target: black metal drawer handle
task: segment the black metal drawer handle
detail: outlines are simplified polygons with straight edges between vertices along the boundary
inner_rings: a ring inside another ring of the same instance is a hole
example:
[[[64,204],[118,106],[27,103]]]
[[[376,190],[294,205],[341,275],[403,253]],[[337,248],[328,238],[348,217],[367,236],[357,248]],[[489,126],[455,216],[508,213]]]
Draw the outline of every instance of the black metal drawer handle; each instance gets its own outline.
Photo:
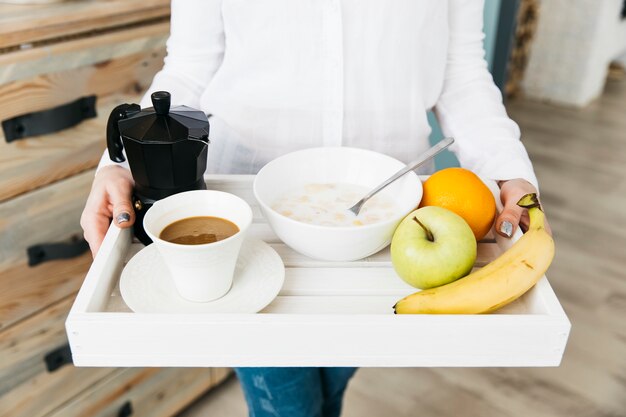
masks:
[[[72,258],[80,255],[89,249],[89,245],[84,239],[74,236],[70,242],[38,244],[31,246],[27,248],[28,266],[34,266],[50,260]]]
[[[72,356],[69,344],[60,347],[52,351],[45,355],[44,360],[46,364],[46,368],[48,372],[53,372],[65,365],[73,363]]]
[[[120,408],[118,412],[118,417],[128,417],[132,415],[133,413],[132,403],[130,401],[126,401]]]
[[[72,102],[49,109],[22,115],[1,122],[6,142],[10,142],[27,137],[41,135],[56,132],[76,125],[86,119],[97,117],[96,108],[96,95],[91,95],[79,99]]]

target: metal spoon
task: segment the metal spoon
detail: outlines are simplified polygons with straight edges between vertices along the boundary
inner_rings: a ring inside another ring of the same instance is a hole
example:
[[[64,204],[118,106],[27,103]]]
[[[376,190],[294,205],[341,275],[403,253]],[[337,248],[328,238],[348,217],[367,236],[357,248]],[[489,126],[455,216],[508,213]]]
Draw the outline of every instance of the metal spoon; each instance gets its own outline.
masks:
[[[348,209],[356,215],[358,215],[363,205],[372,197],[387,186],[407,173],[418,168],[423,164],[454,143],[454,138],[450,137],[442,139],[442,140],[430,148],[416,160],[412,162],[375,188],[367,194],[353,206]]]

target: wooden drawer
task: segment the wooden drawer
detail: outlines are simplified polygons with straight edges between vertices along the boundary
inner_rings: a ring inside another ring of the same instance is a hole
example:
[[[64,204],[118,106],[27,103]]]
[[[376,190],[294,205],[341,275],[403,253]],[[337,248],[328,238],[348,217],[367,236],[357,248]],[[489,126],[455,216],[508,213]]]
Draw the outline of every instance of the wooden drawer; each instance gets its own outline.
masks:
[[[163,63],[165,41],[169,33],[169,2],[160,0],[146,1],[114,1],[89,1],[37,6],[0,5],[0,122],[28,114],[57,107],[87,96],[96,96],[97,117],[85,120],[73,127],[52,133],[8,142],[0,129],[0,257],[0,270],[24,263],[26,256],[26,248],[34,244],[62,241],[71,236],[82,235],[79,219],[93,179],[94,170],[106,146],[105,130],[109,113],[114,106],[126,102],[137,102]]]
[[[45,346],[65,342],[62,322],[69,308],[70,302],[63,302],[17,327],[13,331],[3,332],[0,337],[0,351],[3,357],[0,363],[0,415],[14,417],[67,416],[115,416],[126,403],[130,402],[134,415],[147,416],[172,416],[208,389],[225,379],[230,372],[225,368],[173,368],[169,369],[143,368],[122,369],[106,368],[78,368],[68,364],[53,372],[46,371],[43,359]],[[5,366],[10,360],[18,360],[13,366]],[[24,325],[29,330],[23,331]]]
[[[9,265],[0,272],[0,415],[36,417],[46,415],[81,395],[106,377],[107,389],[114,395],[126,395],[125,379],[121,377],[112,378],[113,374],[117,375],[123,370],[111,368],[77,368],[72,365],[66,365],[53,372],[47,371],[44,358],[49,352],[68,344],[64,323],[75,296],[92,261],[90,252],[74,259],[50,262],[30,268],[23,259],[23,246],[29,243],[33,234],[38,240],[46,236],[41,233],[34,233],[38,221],[29,222],[27,216],[21,216],[9,225],[8,232],[24,232],[26,239],[6,245],[4,254],[11,253],[16,256],[4,259]],[[135,402],[157,403],[158,414],[149,414],[153,405],[142,407],[143,413],[138,415],[170,415],[171,410],[178,409],[210,386],[206,379],[206,373],[212,374],[213,370],[188,370],[178,370],[178,373],[164,372],[157,375],[147,374],[141,379],[143,385],[139,392],[155,398],[141,398]],[[71,402],[71,408],[53,415],[118,415],[108,413],[113,409],[99,393],[92,392],[77,402]],[[27,201],[32,197],[41,195],[77,181],[89,186],[93,173],[90,171],[6,202]],[[52,218],[42,223],[44,231],[66,229]],[[171,377],[172,382],[183,386],[178,394],[170,393],[162,394]],[[69,212],[67,204],[47,206],[52,212],[63,215]],[[215,371],[216,375],[210,380],[214,382],[225,376],[223,369]],[[76,199],[76,217],[84,202],[84,197]],[[54,198],[53,194],[41,201],[65,203]],[[97,411],[92,411],[91,406],[103,408]],[[175,398],[162,400],[163,395]],[[98,400],[96,405],[85,401]]]
[[[105,148],[105,127],[109,112],[115,106],[122,103],[137,101],[140,97],[115,94],[102,100],[100,113],[97,118],[88,120],[71,129],[54,134],[22,140],[8,144],[0,142],[0,270],[22,263],[26,258],[26,248],[34,244],[62,241],[74,235],[82,236],[79,220],[92,184],[97,164]],[[33,187],[37,189],[26,192]]]
[[[165,41],[169,33],[169,0],[93,0],[34,6],[0,5],[0,121],[60,106],[87,96],[96,96],[97,116],[61,131],[7,142],[0,129],[0,414],[13,417],[64,416],[117,416],[132,410],[133,415],[158,416],[174,415],[199,395],[228,375],[229,369],[162,369],[78,368],[66,363],[55,369],[55,357],[61,361],[68,342],[64,326],[71,304],[91,263],[89,252],[71,260],[53,261],[32,268],[27,265],[26,248],[34,244],[62,241],[74,235],[82,236],[79,219],[92,183],[96,166],[105,148],[105,127],[111,109],[118,104],[138,101],[163,63]]]
[[[73,259],[53,261],[30,268],[25,262],[0,271],[0,331],[4,331],[33,316],[38,312],[66,299],[77,292],[92,261],[90,252]],[[0,337],[5,337],[1,332]]]
[[[64,323],[74,296],[70,295],[12,325],[0,332],[0,415],[31,417],[42,416],[81,392],[88,386],[98,381],[114,370],[110,368],[92,369],[82,369],[67,364],[49,373],[44,357],[50,352],[67,344]]]
[[[0,415],[23,416],[40,416],[63,403],[113,371],[113,368],[93,369],[80,369],[68,364],[50,372],[44,358],[51,352],[67,345],[64,323],[73,299],[92,261],[89,253],[74,259],[50,262],[30,268],[24,260],[2,270],[0,276]],[[13,224],[9,226],[19,228],[28,223]],[[12,229],[2,234],[6,237]],[[35,193],[40,194],[45,188]]]
[[[26,262],[26,248],[34,244],[62,241],[76,234],[82,236],[79,219],[93,180],[95,170],[91,169],[80,174],[54,184],[0,203],[0,266],[0,270]]]
[[[16,117],[57,107],[87,96],[96,96],[97,118],[84,121],[73,128],[7,143],[4,132],[0,130],[0,202],[92,168],[97,164],[105,146],[105,124],[111,109],[122,102],[137,102],[157,71],[162,67],[165,51],[164,46],[169,33],[169,1],[128,1],[75,2],[44,6],[22,6],[0,5],[0,121],[7,121]],[[24,129],[18,124],[15,129]]]
[[[117,370],[89,388],[69,402],[48,415],[48,417],[104,417],[126,415],[152,417],[170,417],[175,415],[183,409],[190,403],[209,389],[224,380],[228,375],[219,368],[215,369],[207,368],[169,368],[165,369],[153,368],[143,369],[132,368]]]
[[[87,96],[96,96],[97,116],[61,131],[7,142],[1,129],[0,136],[0,416],[117,416],[124,404],[131,404],[133,415],[166,416],[173,415],[208,388],[225,378],[229,371],[222,369],[164,369],[78,368],[68,363],[56,368],[50,352],[59,351],[61,360],[68,342],[64,326],[71,304],[91,263],[91,255],[87,253],[71,260],[55,261],[32,267],[27,266],[26,248],[34,244],[63,241],[73,235],[83,236],[78,220],[92,183],[96,166],[105,148],[105,127],[111,108],[125,102],[137,102],[163,63],[165,41],[169,33],[169,0],[94,0],[35,6],[0,5],[0,121],[60,106]]]
[[[230,371],[226,368],[161,370],[141,369],[127,370],[116,368],[78,368],[68,363],[50,372],[44,358],[51,352],[68,344],[64,324],[76,293],[92,261],[89,253],[75,259],[51,262],[31,268],[24,264],[3,271],[0,283],[0,309],[2,313],[0,324],[0,415],[15,417],[35,417],[47,415],[69,416],[76,415],[117,415],[108,413],[119,408],[127,401],[132,401],[135,412],[139,415],[171,415],[208,388],[224,379]],[[156,414],[149,414],[153,408]]]
[[[72,128],[43,136],[20,139],[7,144],[0,130],[0,202],[28,191],[70,176],[96,166],[106,145],[105,131],[107,119],[112,108],[124,102],[137,102],[141,97],[139,93],[147,88],[153,76],[162,67],[164,50],[159,48],[61,71],[0,85],[0,120],[6,120],[28,113],[48,109],[77,100],[82,97],[96,95],[97,118],[86,120]]]

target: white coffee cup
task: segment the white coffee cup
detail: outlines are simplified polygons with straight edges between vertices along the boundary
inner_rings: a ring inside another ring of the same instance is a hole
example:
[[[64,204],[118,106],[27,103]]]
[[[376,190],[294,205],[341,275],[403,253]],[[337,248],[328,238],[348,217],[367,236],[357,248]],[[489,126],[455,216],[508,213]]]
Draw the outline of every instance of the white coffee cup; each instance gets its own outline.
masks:
[[[232,194],[211,190],[196,190],[176,194],[156,202],[147,212],[143,221],[144,229],[153,242],[165,263],[180,295],[187,300],[198,302],[205,302],[218,299],[228,292],[232,285],[234,272],[239,252],[247,230],[252,221],[252,210],[244,200]],[[218,217],[231,221],[239,228],[239,232],[223,240],[211,243],[195,245],[188,245],[173,243],[160,239],[159,236],[165,227],[176,221],[195,216],[209,216]]]

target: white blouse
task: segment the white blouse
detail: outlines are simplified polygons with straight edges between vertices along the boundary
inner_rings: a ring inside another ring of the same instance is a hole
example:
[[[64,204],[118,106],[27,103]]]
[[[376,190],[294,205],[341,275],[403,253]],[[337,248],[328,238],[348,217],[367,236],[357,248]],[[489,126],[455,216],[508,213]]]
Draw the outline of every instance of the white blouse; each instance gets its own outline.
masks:
[[[413,160],[428,147],[429,126],[426,112],[434,108],[444,133],[457,139],[452,149],[462,165],[485,177],[499,180],[523,178],[536,185],[532,165],[520,140],[519,128],[507,115],[484,58],[482,23],[483,0],[172,0],[171,30],[164,67],[156,76],[141,103],[142,107],[150,106],[150,93],[164,89],[172,93],[172,102],[201,109],[211,117],[208,173],[254,173],[273,158],[301,148],[321,146],[352,146],[376,150],[406,162]],[[112,164],[106,152],[100,165]]]

